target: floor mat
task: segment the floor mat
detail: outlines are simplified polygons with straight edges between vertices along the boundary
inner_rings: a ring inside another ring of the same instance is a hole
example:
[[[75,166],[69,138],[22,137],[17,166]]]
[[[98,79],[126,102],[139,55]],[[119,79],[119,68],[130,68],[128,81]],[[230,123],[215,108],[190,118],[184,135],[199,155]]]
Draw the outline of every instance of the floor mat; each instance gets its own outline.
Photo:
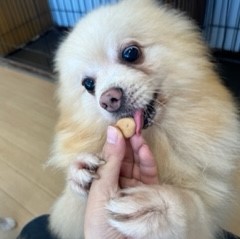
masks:
[[[19,63],[25,65],[48,72],[49,73],[53,73],[53,61],[54,55],[58,46],[61,41],[62,38],[66,35],[66,31],[65,29],[61,29],[53,28],[48,31],[44,34],[36,38],[19,49],[14,52],[11,53],[5,57],[5,58],[17,63]]]

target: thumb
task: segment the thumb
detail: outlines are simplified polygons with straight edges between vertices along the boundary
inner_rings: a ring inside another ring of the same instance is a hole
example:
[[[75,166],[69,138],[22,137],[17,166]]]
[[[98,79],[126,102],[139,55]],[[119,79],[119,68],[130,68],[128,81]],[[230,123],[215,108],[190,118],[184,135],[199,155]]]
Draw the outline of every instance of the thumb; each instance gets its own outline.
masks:
[[[103,158],[106,162],[106,164],[99,168],[98,173],[101,179],[102,180],[108,182],[108,184],[114,185],[118,184],[119,175],[122,162],[123,159],[125,155],[126,145],[125,140],[121,132],[116,128],[112,126],[109,126],[107,130],[107,139],[103,148],[102,156]]]

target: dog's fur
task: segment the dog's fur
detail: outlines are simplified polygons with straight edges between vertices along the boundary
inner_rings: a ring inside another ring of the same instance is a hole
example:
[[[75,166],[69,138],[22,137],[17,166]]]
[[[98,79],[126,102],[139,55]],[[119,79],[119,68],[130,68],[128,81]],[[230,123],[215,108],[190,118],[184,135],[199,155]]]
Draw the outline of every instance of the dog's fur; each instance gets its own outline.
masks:
[[[92,171],[89,175],[86,168],[99,165],[96,155],[102,151],[108,125],[113,124],[124,115],[111,113],[100,107],[99,101],[102,93],[113,87],[121,87],[127,99],[126,104],[132,102],[134,109],[143,108],[152,100],[153,94],[157,93],[154,106],[156,113],[152,124],[142,132],[153,153],[158,164],[159,177],[161,184],[157,186],[147,186],[125,189],[125,197],[112,199],[107,206],[109,212],[109,223],[126,236],[136,238],[159,239],[213,239],[227,212],[232,192],[232,177],[240,154],[239,141],[239,126],[236,107],[230,94],[221,83],[209,59],[207,51],[196,28],[185,16],[174,10],[170,10],[152,0],[124,0],[116,5],[106,6],[94,11],[82,19],[62,43],[56,57],[56,66],[59,73],[59,85],[58,92],[60,116],[57,128],[52,157],[50,163],[67,171],[73,167],[67,178],[76,177],[81,188],[75,188],[82,196],[77,195],[70,187],[68,182],[65,190],[54,206],[50,219],[50,227],[61,239],[83,239],[83,223],[86,198],[83,185],[91,182]],[[133,64],[126,64],[120,59],[122,48],[133,43],[140,45],[142,50],[142,60]],[[96,81],[95,93],[91,94],[81,85],[84,77],[93,77]],[[89,166],[76,171],[76,162]]]

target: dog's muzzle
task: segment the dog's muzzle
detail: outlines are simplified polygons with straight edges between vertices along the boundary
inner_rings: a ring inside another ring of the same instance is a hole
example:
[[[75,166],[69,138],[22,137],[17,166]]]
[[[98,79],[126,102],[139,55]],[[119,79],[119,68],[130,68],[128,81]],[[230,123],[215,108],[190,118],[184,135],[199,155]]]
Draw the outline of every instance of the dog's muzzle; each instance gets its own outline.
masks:
[[[142,113],[143,123],[142,128],[146,128],[152,125],[153,124],[153,120],[156,113],[155,107],[155,103],[158,95],[157,93],[154,94],[151,101],[147,104],[139,109],[139,107],[137,107],[132,103],[128,103],[131,102],[136,102],[133,100],[128,100],[126,95],[124,95],[124,91],[122,88],[118,87],[112,87],[101,94],[99,101],[100,106],[105,110],[112,114],[116,119],[117,120],[121,118],[128,117],[133,117],[134,119],[134,116],[137,111],[141,111]]]

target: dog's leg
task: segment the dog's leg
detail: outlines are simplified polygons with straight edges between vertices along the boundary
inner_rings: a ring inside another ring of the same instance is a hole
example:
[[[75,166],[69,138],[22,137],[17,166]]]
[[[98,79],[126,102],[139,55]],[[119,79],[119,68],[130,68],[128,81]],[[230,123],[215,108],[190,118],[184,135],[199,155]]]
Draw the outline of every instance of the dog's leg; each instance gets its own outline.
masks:
[[[68,186],[62,195],[55,204],[52,210],[50,217],[50,230],[61,239],[84,239],[84,219],[86,203],[86,198],[77,196]]]
[[[81,153],[83,154],[78,155],[77,159],[71,164],[69,169],[68,176],[68,183],[73,191],[83,197],[87,196],[93,179],[99,177],[96,173],[97,169],[98,169],[99,165],[104,164],[104,161],[99,158],[98,156],[91,154],[85,153]]]
[[[157,186],[141,186],[122,190],[116,198],[111,199],[107,207],[110,217],[109,221],[111,225],[126,236],[138,239],[144,239],[148,238],[155,239],[208,239],[213,239],[214,223],[211,217],[210,219],[206,208],[199,196],[193,192],[187,190],[165,185],[161,185]]]
[[[62,239],[82,239],[84,234],[83,229],[84,223],[84,219],[87,195],[93,179],[97,177],[96,171],[100,164],[105,162],[101,160],[97,156],[90,154],[85,153],[78,156],[69,167],[67,179],[67,186],[65,191],[55,204],[53,208],[52,212],[50,216],[50,229],[57,235]]]

